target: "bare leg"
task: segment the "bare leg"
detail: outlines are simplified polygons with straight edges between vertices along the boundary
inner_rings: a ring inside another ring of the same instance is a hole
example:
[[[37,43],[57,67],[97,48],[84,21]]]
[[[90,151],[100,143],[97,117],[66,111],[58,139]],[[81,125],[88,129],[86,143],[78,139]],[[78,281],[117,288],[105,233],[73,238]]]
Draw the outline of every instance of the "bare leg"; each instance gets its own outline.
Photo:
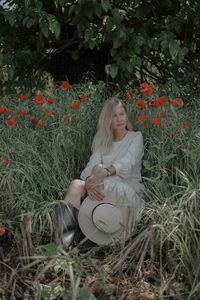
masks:
[[[64,200],[65,203],[70,203],[79,210],[81,203],[81,198],[85,196],[86,195],[85,182],[85,181],[77,179],[74,179],[70,184],[68,192]]]

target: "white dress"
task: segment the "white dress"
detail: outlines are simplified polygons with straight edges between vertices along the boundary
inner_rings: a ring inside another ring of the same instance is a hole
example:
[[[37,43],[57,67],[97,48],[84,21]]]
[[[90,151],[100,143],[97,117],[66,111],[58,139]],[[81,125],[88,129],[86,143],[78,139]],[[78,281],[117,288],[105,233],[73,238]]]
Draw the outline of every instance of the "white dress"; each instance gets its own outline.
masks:
[[[141,132],[128,131],[124,138],[118,142],[114,142],[112,147],[108,154],[104,155],[97,151],[93,152],[88,163],[85,168],[82,172],[80,176],[81,179],[84,180],[91,175],[92,170],[95,165],[102,163],[108,167],[112,165],[116,170],[116,175],[104,178],[104,189],[109,192],[114,192],[121,196],[126,198],[130,203],[133,208],[134,218],[135,222],[139,220],[141,216],[141,213],[144,207],[144,201],[142,198],[142,191],[145,189],[141,182],[141,162],[143,155],[144,146],[143,145],[143,138]]]

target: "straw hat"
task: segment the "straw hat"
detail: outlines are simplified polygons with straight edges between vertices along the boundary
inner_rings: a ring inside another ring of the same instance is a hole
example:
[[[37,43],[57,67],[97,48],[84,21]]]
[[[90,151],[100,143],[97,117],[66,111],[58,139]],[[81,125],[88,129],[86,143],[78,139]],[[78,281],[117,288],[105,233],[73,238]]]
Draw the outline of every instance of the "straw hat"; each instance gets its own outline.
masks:
[[[85,198],[79,210],[78,217],[78,221],[80,228],[85,236],[90,240],[100,245],[105,245],[117,240],[122,241],[126,240],[130,235],[132,227],[133,213],[131,204],[127,200],[112,193],[106,195],[103,201],[90,200],[89,196]]]

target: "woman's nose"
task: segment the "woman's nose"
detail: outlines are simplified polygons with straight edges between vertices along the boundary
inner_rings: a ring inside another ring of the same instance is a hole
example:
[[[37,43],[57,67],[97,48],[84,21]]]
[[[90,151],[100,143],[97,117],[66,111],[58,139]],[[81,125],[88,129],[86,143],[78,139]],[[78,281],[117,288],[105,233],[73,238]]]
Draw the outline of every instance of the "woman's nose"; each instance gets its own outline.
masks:
[[[120,121],[120,116],[117,116],[117,121]]]

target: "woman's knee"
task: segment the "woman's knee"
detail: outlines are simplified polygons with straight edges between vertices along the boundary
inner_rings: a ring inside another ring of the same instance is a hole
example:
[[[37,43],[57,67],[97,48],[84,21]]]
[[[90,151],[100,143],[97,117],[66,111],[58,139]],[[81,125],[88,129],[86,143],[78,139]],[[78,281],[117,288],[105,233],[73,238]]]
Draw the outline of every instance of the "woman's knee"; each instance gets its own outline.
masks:
[[[68,188],[76,188],[77,189],[86,187],[85,186],[85,181],[79,179],[75,179],[71,181],[73,182],[70,183],[70,187]]]

